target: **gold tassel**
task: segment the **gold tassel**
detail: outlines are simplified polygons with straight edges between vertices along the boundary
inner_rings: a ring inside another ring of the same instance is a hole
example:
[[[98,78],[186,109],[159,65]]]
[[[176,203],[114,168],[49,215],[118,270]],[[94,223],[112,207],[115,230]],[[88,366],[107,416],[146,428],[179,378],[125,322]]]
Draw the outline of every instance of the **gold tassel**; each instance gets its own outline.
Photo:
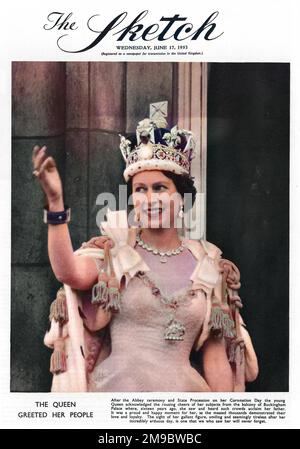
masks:
[[[52,303],[50,307],[50,313],[49,320],[52,321],[52,318],[53,319],[61,324],[65,324],[68,320],[68,315],[65,292],[63,287],[62,287],[57,291],[57,295],[56,298]]]
[[[98,278],[98,283],[93,286],[92,293],[92,304],[94,304],[105,307],[108,301],[108,288],[107,284],[108,280],[108,274],[104,272],[100,272]]]
[[[222,334],[222,328],[223,312],[219,304],[213,302],[212,307],[210,321],[210,329],[212,333],[216,336],[221,336]]]
[[[223,295],[223,300],[226,299],[227,310],[233,325],[232,331],[233,337],[227,339],[227,354],[229,363],[231,363],[234,371],[234,387],[233,391],[239,392],[240,391],[245,391],[245,344],[241,334],[240,328],[239,309],[242,308],[242,302],[237,293],[241,285],[240,280],[240,274],[238,269],[231,261],[223,260],[221,265],[223,270],[223,286],[226,287],[226,298]]]
[[[108,262],[108,258],[109,242],[104,243],[104,264],[98,275],[98,283],[93,286],[92,291],[92,298],[91,300],[92,304],[106,308],[108,301],[108,283],[109,277],[107,271]]]
[[[63,325],[68,322],[68,314],[66,298],[64,287],[61,287],[57,292],[56,299],[52,303],[50,307],[50,312],[49,319],[51,322],[53,318],[58,323],[59,329],[59,334],[58,338],[54,342],[54,350],[51,356],[50,363],[50,372],[53,374],[58,374],[67,371],[67,357],[65,351],[65,344],[63,336]]]
[[[98,283],[93,286],[92,293],[92,303],[102,307],[106,311],[110,310],[117,313],[120,309],[121,293],[120,294],[119,284],[114,271],[111,259],[109,246],[109,242],[104,243],[104,265],[98,276]],[[108,263],[110,267],[110,276],[107,272],[108,268]]]
[[[108,309],[109,309],[114,312],[119,312],[121,307],[121,295],[119,287],[119,283],[116,277],[113,266],[109,247],[108,248],[108,257],[110,268],[110,277],[108,283],[108,306],[107,304]]]
[[[108,309],[110,309],[114,312],[119,312],[121,307],[121,295],[119,289],[118,282],[116,278],[117,277],[113,277],[109,279],[108,286],[108,294],[109,298],[108,305]]]
[[[65,345],[63,337],[59,337],[54,343],[54,350],[51,356],[50,363],[50,372],[53,374],[58,374],[66,371],[67,369],[67,359],[65,351]]]
[[[213,297],[212,304],[212,308],[210,320],[210,329],[212,333],[216,336],[220,337],[224,337],[230,339],[234,338],[236,336],[235,331],[235,324],[230,314],[229,308],[225,305],[220,303],[216,297]]]

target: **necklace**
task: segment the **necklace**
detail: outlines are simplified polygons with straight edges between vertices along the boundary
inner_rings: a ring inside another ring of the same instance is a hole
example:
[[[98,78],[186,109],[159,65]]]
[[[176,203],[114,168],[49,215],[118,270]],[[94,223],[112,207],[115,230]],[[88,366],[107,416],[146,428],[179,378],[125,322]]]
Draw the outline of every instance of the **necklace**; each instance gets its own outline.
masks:
[[[146,243],[142,240],[139,234],[137,234],[136,239],[138,245],[150,252],[151,252],[155,255],[159,255],[160,257],[160,262],[162,263],[166,263],[169,257],[171,256],[180,254],[184,249],[183,245],[181,243],[178,248],[171,250],[163,252],[162,252]]]
[[[164,333],[164,339],[173,341],[184,340],[184,336],[186,331],[185,325],[181,321],[176,318],[176,312],[179,306],[184,304],[188,305],[193,298],[196,294],[194,290],[191,289],[191,287],[187,287],[185,292],[181,294],[177,295],[172,295],[168,297],[162,294],[160,290],[157,286],[149,277],[145,272],[140,271],[135,275],[142,280],[145,285],[151,288],[152,294],[158,298],[165,308],[166,318]]]

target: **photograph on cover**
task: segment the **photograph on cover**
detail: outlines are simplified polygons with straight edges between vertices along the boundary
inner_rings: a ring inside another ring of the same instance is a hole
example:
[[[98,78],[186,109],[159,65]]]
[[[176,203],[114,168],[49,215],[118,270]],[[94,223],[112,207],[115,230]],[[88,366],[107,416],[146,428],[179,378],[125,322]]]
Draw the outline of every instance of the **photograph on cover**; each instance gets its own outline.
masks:
[[[287,392],[289,384],[289,63],[123,62],[14,62],[12,66],[12,107],[11,392],[158,392],[162,391],[197,392]]]

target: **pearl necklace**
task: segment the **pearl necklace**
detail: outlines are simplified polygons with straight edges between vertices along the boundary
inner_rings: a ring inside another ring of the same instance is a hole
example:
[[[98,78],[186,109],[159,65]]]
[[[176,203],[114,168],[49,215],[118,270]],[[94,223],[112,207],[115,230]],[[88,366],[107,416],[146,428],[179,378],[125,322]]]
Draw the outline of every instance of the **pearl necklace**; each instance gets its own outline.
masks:
[[[184,249],[183,245],[181,243],[178,248],[171,250],[163,252],[162,252],[157,249],[152,247],[141,239],[139,233],[136,237],[136,241],[138,245],[150,252],[151,252],[155,255],[159,255],[160,257],[160,262],[162,263],[166,263],[168,259],[168,257],[180,254]]]

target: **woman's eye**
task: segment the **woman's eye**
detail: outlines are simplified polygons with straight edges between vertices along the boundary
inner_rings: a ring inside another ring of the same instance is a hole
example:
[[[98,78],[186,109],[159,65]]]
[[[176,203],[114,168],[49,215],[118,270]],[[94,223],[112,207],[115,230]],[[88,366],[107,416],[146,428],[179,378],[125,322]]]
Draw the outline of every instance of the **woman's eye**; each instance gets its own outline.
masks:
[[[155,186],[153,190],[157,191],[161,191],[167,189],[167,187],[163,185],[157,185],[159,186]]]
[[[135,192],[140,192],[145,190],[145,188],[143,187],[137,187],[135,190]]]

